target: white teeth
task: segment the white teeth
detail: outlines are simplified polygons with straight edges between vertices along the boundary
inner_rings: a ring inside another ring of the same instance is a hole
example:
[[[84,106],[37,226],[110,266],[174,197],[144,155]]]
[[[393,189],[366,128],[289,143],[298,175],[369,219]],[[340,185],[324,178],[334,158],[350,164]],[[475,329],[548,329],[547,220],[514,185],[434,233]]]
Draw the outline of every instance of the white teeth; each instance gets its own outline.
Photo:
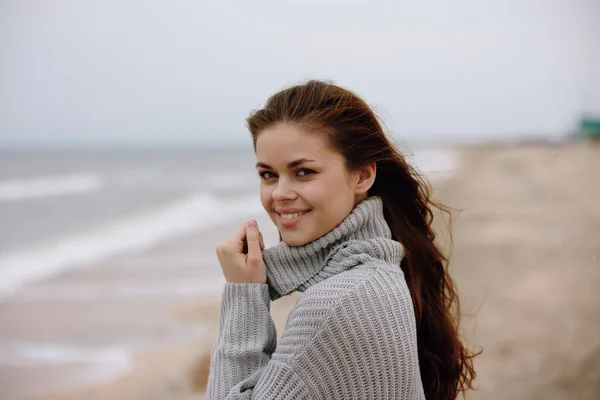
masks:
[[[283,219],[293,219],[305,214],[307,212],[302,212],[302,213],[284,214],[280,214]]]

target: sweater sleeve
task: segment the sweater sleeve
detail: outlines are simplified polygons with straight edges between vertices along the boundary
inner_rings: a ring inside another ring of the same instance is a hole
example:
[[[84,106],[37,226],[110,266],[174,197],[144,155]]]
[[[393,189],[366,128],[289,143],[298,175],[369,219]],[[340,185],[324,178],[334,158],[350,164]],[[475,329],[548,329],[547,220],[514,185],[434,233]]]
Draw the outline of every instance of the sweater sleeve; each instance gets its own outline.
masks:
[[[275,326],[270,315],[270,302],[267,284],[234,284],[226,283],[221,304],[218,339],[212,350],[211,363],[207,392],[207,398],[211,400],[224,399],[231,400],[256,398],[265,399],[308,399],[306,391],[300,379],[284,364],[269,361],[276,347],[277,338]],[[260,387],[256,387],[260,380]]]

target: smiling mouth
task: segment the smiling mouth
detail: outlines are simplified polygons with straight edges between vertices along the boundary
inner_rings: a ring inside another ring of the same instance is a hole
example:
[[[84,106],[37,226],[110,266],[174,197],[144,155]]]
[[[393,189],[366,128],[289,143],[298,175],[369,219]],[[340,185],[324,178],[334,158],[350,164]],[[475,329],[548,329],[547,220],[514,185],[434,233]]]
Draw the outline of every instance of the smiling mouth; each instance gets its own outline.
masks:
[[[282,219],[287,220],[292,220],[301,216],[311,211],[309,210],[298,213],[287,214],[283,214],[277,213]]]
[[[285,214],[281,214],[277,213],[277,214],[280,218],[280,224],[285,228],[292,228],[296,226],[303,218],[303,216],[310,212],[310,210],[299,213]]]

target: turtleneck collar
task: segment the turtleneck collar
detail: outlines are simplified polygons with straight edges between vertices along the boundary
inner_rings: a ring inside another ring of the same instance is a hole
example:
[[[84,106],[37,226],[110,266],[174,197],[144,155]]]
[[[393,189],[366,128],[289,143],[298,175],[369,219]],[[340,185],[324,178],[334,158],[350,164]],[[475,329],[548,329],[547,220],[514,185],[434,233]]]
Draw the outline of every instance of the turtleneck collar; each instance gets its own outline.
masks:
[[[301,246],[290,246],[282,242],[263,251],[263,258],[266,266],[270,297],[274,300],[298,290],[304,291],[313,285],[327,278],[367,262],[376,261],[391,264],[399,265],[403,255],[403,248],[400,243],[392,239],[390,228],[384,218],[382,201],[380,197],[372,196],[359,203],[347,217],[335,228],[320,238]]]

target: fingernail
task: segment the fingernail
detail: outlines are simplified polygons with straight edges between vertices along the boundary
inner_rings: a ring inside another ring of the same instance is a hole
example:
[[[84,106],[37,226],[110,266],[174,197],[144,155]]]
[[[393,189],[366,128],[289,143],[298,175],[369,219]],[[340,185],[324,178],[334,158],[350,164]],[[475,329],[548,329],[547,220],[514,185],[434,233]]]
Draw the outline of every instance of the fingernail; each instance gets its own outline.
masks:
[[[257,224],[255,220],[252,220],[248,222],[247,225],[250,228],[256,228],[257,226]]]

